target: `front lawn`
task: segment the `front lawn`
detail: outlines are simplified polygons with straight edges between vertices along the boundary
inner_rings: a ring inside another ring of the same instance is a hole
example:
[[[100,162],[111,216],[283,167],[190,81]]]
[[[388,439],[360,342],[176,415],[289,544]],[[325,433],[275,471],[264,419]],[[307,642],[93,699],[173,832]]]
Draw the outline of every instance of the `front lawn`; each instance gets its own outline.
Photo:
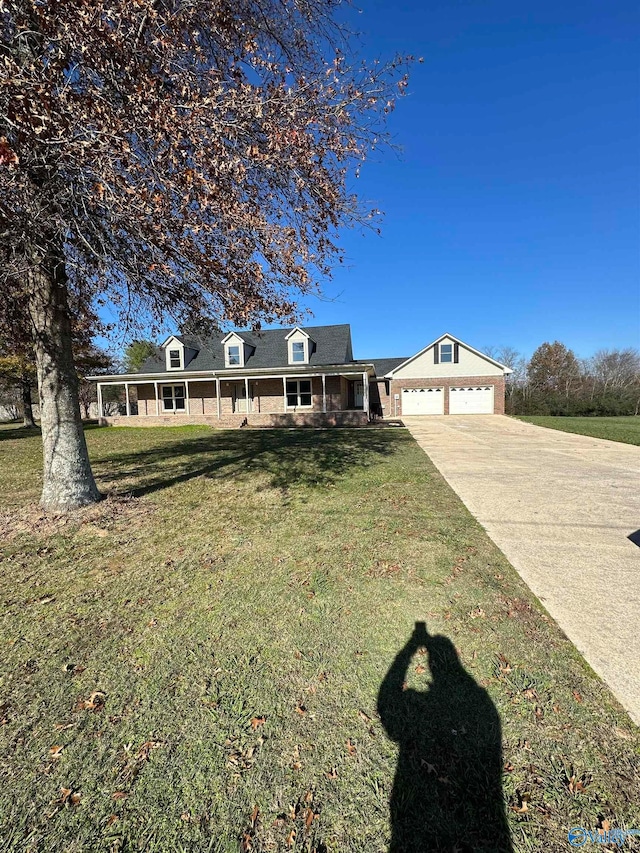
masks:
[[[68,519],[45,516],[36,509],[41,456],[38,436],[0,431],[2,555],[0,637],[0,838],[2,851],[234,851],[284,851],[374,853],[443,850],[508,850],[508,832],[515,851],[566,851],[568,828],[640,828],[640,736],[624,712],[544,611],[405,430],[212,431],[205,427],[92,430],[86,432],[97,478],[109,499]]]
[[[574,433],[636,445],[640,445],[640,416],[612,417],[571,417],[549,416],[519,416],[518,419],[537,425],[567,432]]]

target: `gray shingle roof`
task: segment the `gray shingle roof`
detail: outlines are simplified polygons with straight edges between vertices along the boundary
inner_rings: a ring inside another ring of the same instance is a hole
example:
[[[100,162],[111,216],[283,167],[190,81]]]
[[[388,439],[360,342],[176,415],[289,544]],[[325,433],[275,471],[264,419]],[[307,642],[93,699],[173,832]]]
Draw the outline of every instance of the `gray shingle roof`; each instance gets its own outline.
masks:
[[[376,378],[383,378],[387,373],[395,368],[405,361],[408,360],[409,356],[405,357],[399,358],[385,358],[361,359],[354,362],[357,364],[374,364]]]
[[[325,326],[300,326],[310,337],[313,344],[308,364],[314,366],[349,363],[353,361],[350,324]],[[237,331],[244,341],[254,348],[244,364],[247,369],[280,368],[288,366],[288,345],[286,336],[294,327],[262,330],[258,332]],[[213,336],[198,338],[186,335],[175,335],[188,349],[196,350],[196,354],[186,366],[186,371],[204,371],[225,370],[225,361],[223,339],[229,333],[217,331]],[[146,360],[138,372],[148,374],[166,372],[164,350],[158,348],[157,353]]]

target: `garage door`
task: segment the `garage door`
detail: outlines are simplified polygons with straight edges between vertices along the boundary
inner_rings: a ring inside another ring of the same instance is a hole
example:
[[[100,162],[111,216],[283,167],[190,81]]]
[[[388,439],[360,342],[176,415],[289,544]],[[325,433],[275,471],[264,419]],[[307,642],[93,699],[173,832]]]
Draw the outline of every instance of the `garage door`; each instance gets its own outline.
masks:
[[[450,414],[493,414],[494,410],[493,393],[493,386],[476,386],[472,387],[464,387],[450,388],[449,403],[449,410]]]
[[[444,388],[412,388],[410,389],[402,389],[402,415],[443,414],[444,410]]]

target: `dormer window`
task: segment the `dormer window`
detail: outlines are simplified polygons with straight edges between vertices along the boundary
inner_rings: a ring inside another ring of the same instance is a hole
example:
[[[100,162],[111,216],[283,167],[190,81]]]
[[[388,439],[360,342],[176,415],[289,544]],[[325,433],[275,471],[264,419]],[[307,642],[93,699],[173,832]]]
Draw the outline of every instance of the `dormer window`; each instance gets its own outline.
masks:
[[[291,361],[294,363],[303,363],[306,361],[305,346],[305,341],[293,341],[291,344]]]
[[[225,366],[229,368],[240,367],[244,367],[248,356],[251,354],[250,349],[242,337],[235,332],[231,332],[222,341],[224,348]]]
[[[307,334],[303,329],[294,328],[286,337],[288,348],[288,364],[308,364],[310,355],[313,350],[312,342]]]
[[[172,371],[184,369],[186,360],[184,347],[181,341],[177,337],[173,336],[162,345],[165,349],[165,358],[167,371]]]

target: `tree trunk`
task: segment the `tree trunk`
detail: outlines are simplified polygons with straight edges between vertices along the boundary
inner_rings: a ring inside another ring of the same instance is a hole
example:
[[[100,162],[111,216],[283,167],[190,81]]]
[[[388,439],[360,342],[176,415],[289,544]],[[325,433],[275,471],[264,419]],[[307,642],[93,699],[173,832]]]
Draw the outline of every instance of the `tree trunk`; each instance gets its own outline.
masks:
[[[31,259],[29,281],[29,308],[33,327],[38,380],[44,463],[43,487],[41,503],[46,510],[66,511],[97,502],[101,497],[96,486],[90,464],[80,413],[77,376],[74,367],[72,349],[66,273],[61,252],[58,257]]]
[[[24,427],[32,428],[35,427],[35,423],[33,413],[31,391],[31,380],[26,376],[22,376],[20,382],[21,388],[23,415],[23,423]]]

